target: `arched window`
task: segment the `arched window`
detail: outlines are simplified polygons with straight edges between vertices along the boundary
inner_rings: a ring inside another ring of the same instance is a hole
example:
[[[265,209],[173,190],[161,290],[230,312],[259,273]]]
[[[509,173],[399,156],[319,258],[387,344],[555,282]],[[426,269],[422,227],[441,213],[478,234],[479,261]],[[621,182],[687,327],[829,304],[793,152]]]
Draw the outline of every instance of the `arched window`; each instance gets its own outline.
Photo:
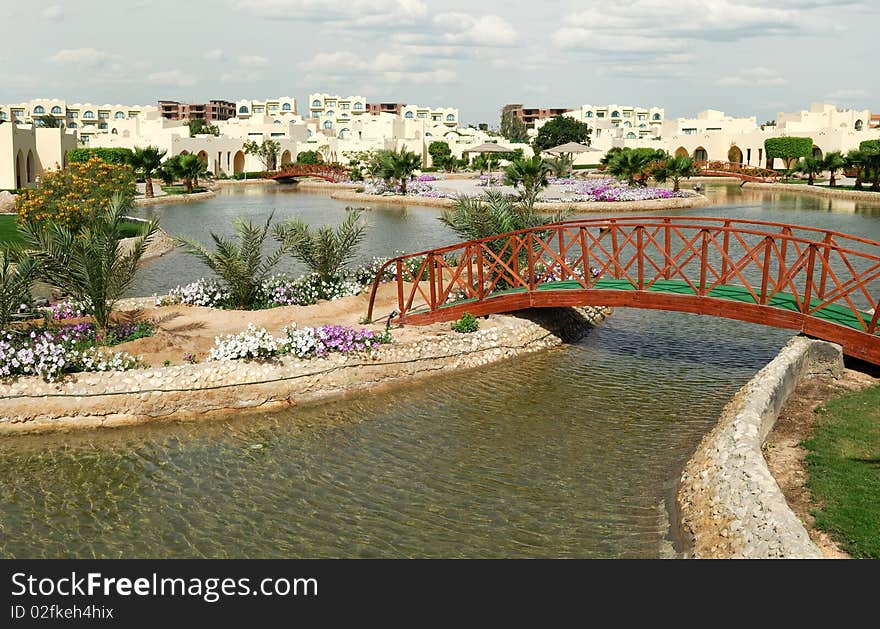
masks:
[[[312,107],[319,108],[317,107],[321,107],[321,101],[316,99],[312,103]]]
[[[114,128],[111,130],[111,134],[117,134],[117,130],[118,129]]]
[[[239,109],[239,113],[243,113],[245,114],[249,113],[249,108],[246,106],[242,105]]]
[[[861,131],[863,128],[863,124],[862,120],[857,120],[855,123],[855,130],[857,131]]]
[[[274,120],[274,124],[278,124],[278,125],[282,124],[280,120]]]
[[[94,112],[89,110],[84,112],[83,117],[85,119],[93,119],[96,117],[95,116]]]
[[[625,121],[624,124],[625,127],[630,127],[632,126],[630,121]]]
[[[68,124],[68,128],[75,129],[78,127],[77,123],[75,122],[71,122],[69,123]]]
[[[291,111],[291,104],[289,103],[284,103],[282,106],[282,111]]]
[[[453,121],[455,120],[455,116],[453,114],[449,114],[446,116],[446,120],[449,121]]]
[[[125,113],[121,111],[117,111],[115,114],[115,118],[118,119],[124,119],[125,117]]]
[[[612,118],[615,118],[620,117],[620,113],[617,111],[613,111],[611,115]]]
[[[661,120],[660,119],[660,115],[659,113],[655,113],[652,117],[652,120],[657,121]]]
[[[636,134],[632,132],[630,132],[626,134],[626,139],[636,139]]]
[[[425,135],[425,137],[433,137],[433,134],[429,132],[426,132]]]
[[[413,119],[414,117],[414,115],[412,111],[409,111],[405,113],[405,118],[408,119]]]
[[[323,128],[326,129],[332,129],[333,125],[332,121],[328,120],[323,123]]]
[[[587,111],[585,114],[585,118],[592,118],[594,114],[593,113],[592,111]]]
[[[0,120],[7,120],[8,116],[6,112],[4,111],[0,111]]]
[[[333,110],[329,110],[324,114],[328,117],[330,117],[334,116],[335,112]]]
[[[60,115],[62,114],[62,110],[60,106],[53,106],[51,110],[51,114],[54,115]]]
[[[363,104],[359,102],[356,102],[353,107],[356,110],[362,110],[363,108]]]
[[[313,136],[313,132],[309,129],[307,132],[307,137],[311,137]]]
[[[350,132],[349,128],[344,128],[339,131],[338,137],[341,139],[345,139],[345,138]]]
[[[33,112],[35,114],[44,114],[45,110],[43,106],[39,105],[38,105],[34,107]]]
[[[103,122],[99,124],[99,129],[105,130],[108,128],[108,124],[105,122]]]
[[[645,128],[648,126],[644,123],[643,123],[639,125],[639,128]]]

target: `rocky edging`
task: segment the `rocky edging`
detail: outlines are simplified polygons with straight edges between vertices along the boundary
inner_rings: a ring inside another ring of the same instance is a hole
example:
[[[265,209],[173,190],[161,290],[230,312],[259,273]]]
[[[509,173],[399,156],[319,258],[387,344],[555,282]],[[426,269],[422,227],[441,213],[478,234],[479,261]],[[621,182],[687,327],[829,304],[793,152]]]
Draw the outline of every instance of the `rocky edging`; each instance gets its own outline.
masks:
[[[598,212],[631,211],[645,211],[702,207],[709,204],[709,199],[701,194],[691,192],[688,196],[665,199],[656,199],[641,201],[596,202],[536,202],[534,208],[540,211],[558,211],[571,209],[577,214]],[[389,195],[377,195],[358,192],[351,190],[342,190],[330,195],[332,199],[368,203],[447,208],[454,206],[456,199],[413,196]]]
[[[151,198],[139,197],[135,199],[136,206],[148,206],[164,204],[193,202],[206,200],[215,197],[216,193],[212,190],[208,190],[189,194],[168,194]]]
[[[835,189],[818,186],[811,186],[804,184],[767,183],[753,182],[746,182],[743,187],[753,189],[801,193],[840,199],[855,200],[871,202],[880,204],[880,192],[874,192],[867,190],[855,190]]]
[[[753,377],[734,397],[723,410],[717,425],[703,439],[684,469],[677,494],[681,531],[689,544],[688,555],[698,558],[822,558],[822,554],[812,541],[802,523],[789,507],[762,454],[762,447],[775,422],[784,403],[802,378],[817,373],[841,374],[843,369],[842,351],[838,345],[797,336],[789,342],[774,359]]]
[[[378,386],[399,384],[444,373],[483,366],[516,356],[543,350],[575,338],[603,320],[611,310],[587,307],[522,311],[521,316],[496,316],[480,321],[482,329],[470,334],[458,334],[429,327],[417,341],[384,345],[369,354],[350,355],[332,354],[325,358],[304,359],[288,356],[269,362],[245,361],[213,362],[121,372],[73,374],[54,384],[35,377],[21,377],[6,383],[0,394],[0,433],[27,432],[135,424],[170,418],[213,415],[248,409],[267,410],[337,397]]]

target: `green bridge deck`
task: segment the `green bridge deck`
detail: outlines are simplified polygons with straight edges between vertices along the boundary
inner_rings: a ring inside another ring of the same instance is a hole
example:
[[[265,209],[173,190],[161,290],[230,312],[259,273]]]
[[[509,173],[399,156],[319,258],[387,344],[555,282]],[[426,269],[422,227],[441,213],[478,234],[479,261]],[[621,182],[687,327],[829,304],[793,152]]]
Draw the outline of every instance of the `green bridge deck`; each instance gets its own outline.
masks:
[[[830,304],[809,315],[814,317],[864,332],[864,327],[850,309],[836,304]],[[708,297],[754,304],[758,303],[748,290],[739,286],[723,285],[713,289],[708,293]],[[685,281],[669,280],[657,280],[647,290],[651,292],[659,292],[693,296],[697,293]],[[792,294],[778,293],[770,298],[766,305],[794,312],[801,312]],[[637,289],[630,280],[600,279],[595,282],[592,288],[599,290],[622,290],[633,291]],[[583,286],[575,280],[566,280],[545,283],[536,287],[536,291],[582,290]],[[501,295],[524,292],[528,289],[522,287],[492,292],[488,299]],[[476,297],[444,304],[441,308],[477,301]],[[813,299],[810,307],[815,307],[821,304],[823,300]]]

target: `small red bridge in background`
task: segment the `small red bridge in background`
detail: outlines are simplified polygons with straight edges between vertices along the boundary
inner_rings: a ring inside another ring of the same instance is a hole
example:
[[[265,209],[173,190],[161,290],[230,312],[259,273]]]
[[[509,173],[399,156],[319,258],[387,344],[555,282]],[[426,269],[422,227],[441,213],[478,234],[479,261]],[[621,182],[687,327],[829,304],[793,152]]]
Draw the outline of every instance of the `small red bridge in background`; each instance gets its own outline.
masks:
[[[752,166],[749,166],[734,162],[708,161],[696,161],[695,163],[700,169],[700,175],[707,176],[734,177],[743,181],[767,183],[777,181],[779,176],[778,172],[774,170]]]
[[[348,169],[340,165],[322,164],[288,164],[281,167],[278,171],[265,173],[263,177],[267,179],[272,179],[284,183],[288,183],[294,181],[299,178],[319,178],[334,183],[346,180],[348,177]]]
[[[709,315],[794,330],[842,345],[847,355],[880,365],[880,337],[877,330],[880,313],[880,242],[832,231],[771,222],[699,217],[651,217],[598,218],[567,221],[393,258],[382,266],[372,285],[367,318],[372,320],[377,291],[381,283],[395,283],[400,322],[417,325],[459,319],[466,311],[476,316],[535,307],[599,305],[666,310]]]

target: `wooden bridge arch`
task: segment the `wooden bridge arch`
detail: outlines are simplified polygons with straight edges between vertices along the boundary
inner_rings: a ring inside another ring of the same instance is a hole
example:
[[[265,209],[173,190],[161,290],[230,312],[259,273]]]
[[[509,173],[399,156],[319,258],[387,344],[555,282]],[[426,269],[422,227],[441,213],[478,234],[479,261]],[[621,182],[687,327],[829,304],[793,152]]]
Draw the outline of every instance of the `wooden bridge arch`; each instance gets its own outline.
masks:
[[[745,165],[738,162],[727,162],[711,160],[705,161],[695,161],[700,171],[700,175],[709,176],[731,177],[739,179],[743,181],[766,182],[774,182],[778,180],[779,173],[774,170],[752,166]]]
[[[877,329],[880,312],[880,242],[832,231],[771,222],[699,217],[625,217],[568,221],[392,258],[381,267],[372,285],[367,318],[372,320],[377,291],[383,282],[394,282],[397,293],[397,311],[401,322],[418,325],[458,319],[465,311],[478,316],[533,307],[600,305],[654,309],[709,315],[794,330],[842,345],[845,354],[880,365],[880,336]]]
[[[279,182],[291,182],[299,178],[313,177],[323,179],[333,183],[337,183],[346,179],[348,175],[348,170],[344,167],[340,165],[326,164],[294,164],[282,165],[281,169],[275,172],[266,173],[263,178],[273,179]]]

